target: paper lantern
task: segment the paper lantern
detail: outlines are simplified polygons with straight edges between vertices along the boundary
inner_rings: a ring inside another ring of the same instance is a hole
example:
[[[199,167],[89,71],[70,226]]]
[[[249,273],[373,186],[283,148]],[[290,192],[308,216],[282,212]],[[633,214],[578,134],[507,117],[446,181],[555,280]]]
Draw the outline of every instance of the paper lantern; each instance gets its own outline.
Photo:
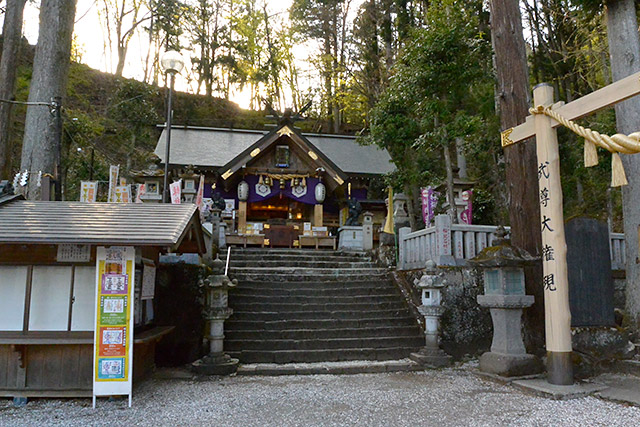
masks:
[[[325,199],[326,194],[326,190],[325,185],[321,182],[320,182],[316,185],[315,190],[315,198],[317,202],[318,203],[322,203]]]
[[[238,185],[237,192],[238,190],[238,199],[241,201],[247,201],[249,194],[249,186],[247,182],[243,180]]]

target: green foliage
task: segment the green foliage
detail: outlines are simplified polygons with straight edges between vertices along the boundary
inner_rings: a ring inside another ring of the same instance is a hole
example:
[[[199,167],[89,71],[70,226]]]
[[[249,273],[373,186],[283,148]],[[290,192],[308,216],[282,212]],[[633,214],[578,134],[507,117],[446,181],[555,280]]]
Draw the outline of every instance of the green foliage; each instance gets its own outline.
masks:
[[[442,183],[445,173],[441,151],[449,148],[456,138],[463,138],[469,158],[469,169],[479,180],[477,186],[479,195],[477,209],[478,215],[488,221],[495,212],[495,203],[490,196],[499,191],[499,146],[496,142],[497,124],[493,110],[493,82],[491,71],[489,43],[479,30],[479,22],[474,13],[476,2],[449,0],[433,1],[425,16],[425,27],[412,29],[395,66],[389,84],[371,113],[370,135],[364,140],[387,148],[399,171],[391,178],[395,187],[400,190],[406,187],[417,187]]]

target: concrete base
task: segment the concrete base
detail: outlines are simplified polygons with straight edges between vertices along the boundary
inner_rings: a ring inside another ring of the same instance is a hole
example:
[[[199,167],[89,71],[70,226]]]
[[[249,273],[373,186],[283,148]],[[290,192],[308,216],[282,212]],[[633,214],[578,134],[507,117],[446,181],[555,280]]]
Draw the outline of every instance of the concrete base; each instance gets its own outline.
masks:
[[[451,356],[450,356],[440,349],[433,349],[423,348],[418,352],[410,354],[410,359],[425,366],[436,367],[445,367],[451,365]]]
[[[606,386],[588,383],[578,383],[571,385],[554,385],[549,383],[544,379],[532,379],[528,380],[520,380],[512,382],[511,384],[523,390],[554,399],[561,400],[571,399],[584,397],[600,391],[606,388]]]
[[[203,375],[229,375],[234,373],[238,370],[239,361],[238,359],[232,358],[225,354],[221,354],[216,356],[208,355],[192,363],[192,369],[196,374]]]
[[[512,355],[490,352],[486,352],[480,358],[480,369],[482,371],[507,377],[532,375],[542,371],[542,364],[538,358],[533,355],[525,354]]]

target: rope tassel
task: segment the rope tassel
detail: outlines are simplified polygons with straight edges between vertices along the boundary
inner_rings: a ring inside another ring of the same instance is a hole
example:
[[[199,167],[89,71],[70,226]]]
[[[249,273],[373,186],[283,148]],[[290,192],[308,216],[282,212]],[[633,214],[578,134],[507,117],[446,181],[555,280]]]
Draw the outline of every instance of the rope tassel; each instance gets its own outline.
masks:
[[[584,163],[585,167],[592,167],[598,165],[598,157],[597,148],[595,144],[587,139],[584,139]]]
[[[623,165],[619,153],[612,153],[612,176],[611,187],[617,187],[627,185],[628,183]]]

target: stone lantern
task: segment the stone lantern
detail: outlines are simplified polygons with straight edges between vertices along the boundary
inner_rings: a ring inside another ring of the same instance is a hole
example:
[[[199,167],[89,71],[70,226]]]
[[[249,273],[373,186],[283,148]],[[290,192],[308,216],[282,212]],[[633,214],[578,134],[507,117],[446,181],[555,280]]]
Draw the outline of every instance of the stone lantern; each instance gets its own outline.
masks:
[[[510,240],[505,238],[506,231],[501,227],[498,231],[498,238],[493,242],[493,246],[485,248],[482,252],[468,262],[483,269],[485,294],[477,297],[479,305],[490,309],[493,323],[493,337],[491,351],[483,354],[480,359],[480,369],[486,372],[506,376],[519,376],[533,374],[541,371],[540,361],[533,355],[526,353],[521,333],[521,320],[523,308],[531,306],[535,297],[525,294],[525,283],[523,267],[535,264],[538,258],[533,257],[525,251],[511,245]]]
[[[427,261],[425,274],[418,280],[417,278],[414,283],[421,291],[422,295],[422,305],[418,307],[419,312],[425,317],[425,347],[418,352],[410,355],[411,359],[421,364],[436,367],[441,367],[449,365],[452,358],[439,348],[439,320],[445,310],[441,303],[442,297],[441,290],[446,284],[444,279],[438,274],[436,264],[431,260]]]
[[[224,273],[224,262],[217,257],[213,260],[209,259],[208,265],[212,268],[213,272],[203,282],[206,294],[206,299],[204,312],[207,323],[206,329],[208,333],[207,338],[209,342],[209,354],[193,363],[192,368],[196,373],[204,375],[226,375],[236,372],[240,360],[232,358],[223,352],[224,332],[224,322],[234,311],[228,307],[228,290],[236,286],[237,280],[230,280]]]

